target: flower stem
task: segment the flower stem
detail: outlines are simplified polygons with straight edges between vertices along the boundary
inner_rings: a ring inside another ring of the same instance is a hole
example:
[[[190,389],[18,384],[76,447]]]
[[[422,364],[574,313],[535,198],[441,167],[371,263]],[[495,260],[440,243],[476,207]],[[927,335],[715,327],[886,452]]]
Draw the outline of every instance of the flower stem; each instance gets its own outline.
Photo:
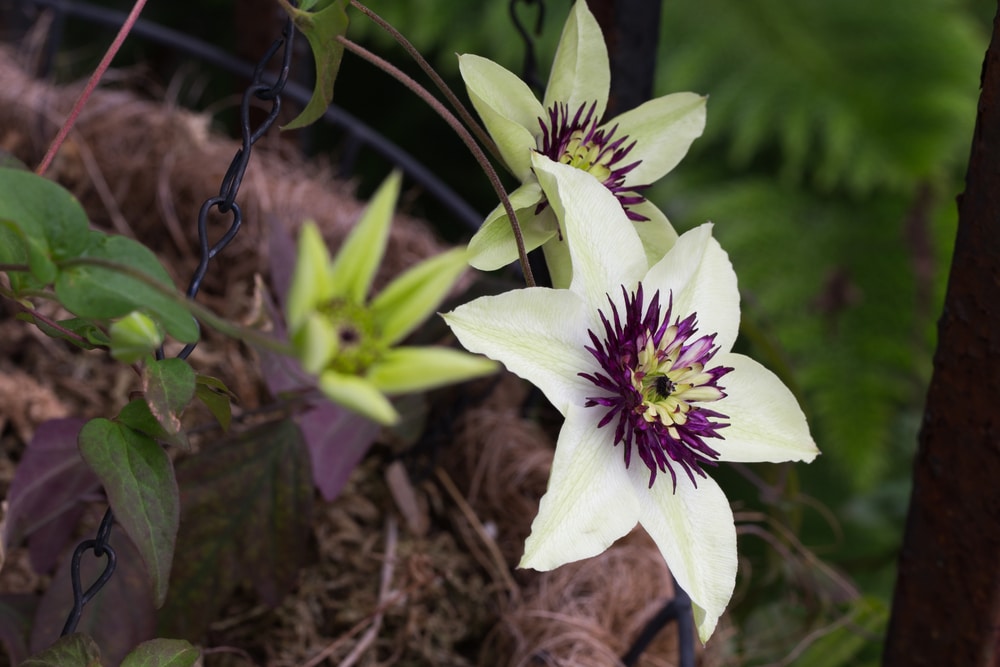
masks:
[[[293,352],[288,344],[254,329],[233,324],[192,300],[170,286],[165,285],[147,274],[131,266],[107,259],[88,257],[77,257],[60,263],[59,268],[68,268],[74,266],[93,266],[117,272],[146,284],[186,309],[197,319],[227,336],[291,357]]]
[[[147,0],[136,0],[132,9],[109,48],[88,81],[62,126],[51,143],[42,161],[34,172],[38,175],[44,175],[51,164],[56,153],[64,142],[79,116],[84,106],[93,92],[137,20]]]
[[[495,143],[482,126],[477,122],[443,79],[408,39],[392,25],[358,0],[350,0],[351,5],[363,13],[371,20],[392,36],[417,63],[442,93],[465,124],[469,128],[479,141],[500,164],[505,163],[497,148]]]
[[[535,286],[535,282],[529,265],[520,226],[513,208],[496,172],[483,152],[470,133],[452,113],[438,100],[416,81],[387,61],[352,41],[339,35],[337,39],[348,50],[373,64],[395,78],[419,97],[444,119],[466,145],[484,171],[499,198],[510,221],[518,251],[519,259],[527,286]]]

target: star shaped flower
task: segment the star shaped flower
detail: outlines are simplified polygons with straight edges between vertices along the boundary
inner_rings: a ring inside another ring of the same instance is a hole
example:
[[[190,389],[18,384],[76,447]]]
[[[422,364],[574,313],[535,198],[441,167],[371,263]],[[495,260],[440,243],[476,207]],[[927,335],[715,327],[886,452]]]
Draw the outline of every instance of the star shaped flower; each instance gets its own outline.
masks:
[[[557,443],[548,486],[526,543],[521,566],[544,571],[600,553],[640,522],[655,541],[680,585],[690,594],[701,639],[707,641],[732,594],[737,567],[736,534],[729,502],[705,470],[721,461],[811,461],[818,453],[802,412],[790,391],[769,371],[750,358],[731,352],[739,327],[739,296],[733,267],[706,224],[683,235],[663,258],[651,265],[617,198],[585,173],[537,154],[532,160],[542,188],[563,227],[574,270],[569,289],[529,288],[474,300],[443,316],[464,346],[502,362],[511,371],[537,385],[565,418]]]
[[[610,83],[608,52],[600,29],[584,0],[577,1],[564,26],[542,103],[525,83],[505,68],[485,58],[468,54],[460,56],[460,70],[471,100],[511,172],[522,184],[509,195],[519,221],[527,250],[543,246],[555,286],[566,286],[569,279],[566,248],[561,240],[556,219],[531,168],[532,153],[537,152],[591,174],[615,195],[624,213],[642,239],[651,262],[663,255],[678,237],[664,214],[640,193],[676,166],[705,126],[705,98],[692,93],[676,93],[655,99],[601,124],[608,99]],[[469,244],[471,265],[484,270],[494,270],[515,261],[518,256],[510,223],[501,205],[490,213]]]
[[[396,278],[369,302],[368,295],[376,271],[382,259],[401,180],[398,174],[392,174],[380,188],[332,261],[315,223],[306,223],[300,233],[298,257],[287,301],[286,316],[292,345],[305,371],[317,376],[319,388],[332,400],[381,424],[394,423],[399,417],[388,396],[423,391],[493,373],[498,367],[493,361],[455,349],[435,346],[418,347],[397,345],[435,310],[467,266],[466,251],[460,247],[419,263]]]

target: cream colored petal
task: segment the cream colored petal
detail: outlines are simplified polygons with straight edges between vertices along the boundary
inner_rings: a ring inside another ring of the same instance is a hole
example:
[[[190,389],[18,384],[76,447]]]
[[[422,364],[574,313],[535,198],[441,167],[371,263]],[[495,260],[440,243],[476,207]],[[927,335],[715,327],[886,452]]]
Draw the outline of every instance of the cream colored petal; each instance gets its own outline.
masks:
[[[722,351],[729,352],[738,335],[740,314],[739,305],[740,300],[736,276],[727,254],[711,235],[712,223],[706,223],[681,235],[673,247],[662,260],[653,266],[643,280],[645,290],[651,294],[653,288],[661,290],[661,303],[668,291],[672,291],[674,304],[673,316],[683,319],[692,313],[697,313],[699,335],[717,334],[716,343]]]
[[[639,517],[640,504],[625,468],[622,449],[613,445],[613,425],[598,429],[597,424],[602,415],[600,409],[572,405],[558,439],[547,490],[540,502],[539,511],[533,522],[519,567],[547,571],[564,564],[599,554],[634,527]]]
[[[661,260],[677,241],[678,234],[661,210],[648,200],[630,209],[648,218],[643,221],[632,221],[644,248],[648,265],[652,266]]]
[[[718,484],[710,478],[697,477],[697,488],[682,470],[676,467],[677,487],[675,493],[668,473],[659,472],[652,488],[648,490],[649,470],[643,466],[634,466],[628,471],[640,502],[639,521],[657,544],[677,582],[691,597],[696,625],[702,642],[707,641],[730,600],[734,588],[737,569],[737,541],[733,515],[728,501]]]
[[[571,257],[569,246],[564,237],[555,236],[542,245],[542,249],[551,284],[556,289],[568,289],[571,285],[573,274]]]
[[[614,136],[628,135],[630,144],[634,140],[636,144],[626,159],[627,163],[641,159],[640,164],[627,175],[626,182],[633,185],[652,184],[674,168],[687,153],[692,143],[703,133],[706,119],[706,98],[692,93],[676,93],[649,101],[620,115],[607,123],[605,127],[619,126]]]
[[[388,399],[367,380],[356,376],[343,374],[333,371],[326,371],[319,376],[319,388],[330,400],[380,424],[389,425],[398,421],[399,415]]]
[[[475,268],[486,271],[499,269],[519,259],[512,228],[503,206],[499,204],[487,217],[483,224],[470,241],[468,248],[470,264]],[[556,223],[553,214],[548,207],[536,215],[535,210],[544,197],[538,182],[533,178],[510,193],[509,198],[517,216],[526,250],[530,251],[540,246],[555,234]]]
[[[755,462],[811,461],[820,453],[810,434],[805,416],[792,393],[776,375],[751,358],[738,354],[728,353],[716,355],[711,364],[731,367],[735,369],[722,378],[719,383],[727,394],[726,398],[713,403],[708,407],[729,416],[730,426],[720,431],[724,440],[712,440],[707,444],[720,453],[721,461]]]
[[[576,374],[582,371],[593,370],[597,362],[583,347],[591,344],[587,335],[589,309],[581,299],[569,291],[544,288],[524,288],[489,297],[481,297],[442,315],[463,346],[469,351],[483,354],[504,364],[507,369],[537,386],[563,415],[571,402],[580,402],[593,385]]]
[[[596,102],[596,118],[600,119],[604,114],[610,87],[610,71],[607,49],[603,35],[585,0],[578,0],[570,13],[560,38],[544,98],[544,107],[548,110],[555,102],[566,103],[571,116],[581,106]]]
[[[488,375],[501,370],[498,363],[484,357],[445,347],[414,347],[403,346],[389,349],[369,371],[366,377],[378,390],[390,395],[395,395],[428,390]]]
[[[459,65],[470,99],[512,173],[522,182],[530,178],[530,152],[536,148],[536,138],[542,132],[538,120],[546,117],[545,111],[528,86],[515,75],[508,70],[490,60],[474,55],[467,54],[459,56]]]
[[[648,266],[640,239],[614,195],[590,174],[567,165],[555,162],[536,153],[533,160],[535,172],[563,230],[563,234],[569,245],[573,275],[570,289],[587,299],[589,303],[603,306],[607,300],[605,294],[616,294],[622,284],[631,290],[645,272]]]

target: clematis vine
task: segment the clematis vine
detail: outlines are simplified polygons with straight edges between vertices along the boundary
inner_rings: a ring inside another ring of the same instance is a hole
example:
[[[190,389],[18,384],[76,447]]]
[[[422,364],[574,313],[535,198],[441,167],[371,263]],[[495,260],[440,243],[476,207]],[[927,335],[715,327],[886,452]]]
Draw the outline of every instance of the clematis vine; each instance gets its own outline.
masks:
[[[377,191],[356,227],[350,233],[332,261],[315,223],[306,223],[300,232],[298,257],[286,306],[286,317],[293,350],[305,370],[318,378],[318,386],[331,400],[382,424],[394,423],[399,417],[388,396],[426,390],[490,374],[499,368],[495,362],[463,351],[437,346],[414,347],[397,345],[435,310],[467,266],[466,253],[462,247],[448,251],[414,266],[396,278],[369,302],[368,295],[376,271],[382,260],[401,180],[399,174],[392,174]]]
[[[521,567],[546,570],[600,553],[640,523],[655,541],[680,585],[691,595],[700,638],[706,642],[733,593],[737,568],[736,535],[730,503],[706,471],[720,462],[811,461],[818,453],[803,414],[790,391],[769,371],[748,357],[730,352],[739,328],[739,296],[735,274],[725,252],[712,237],[710,223],[683,234],[665,256],[651,264],[615,193],[596,185],[591,175],[538,154],[531,160],[542,189],[562,225],[574,269],[570,289],[528,288],[474,300],[443,316],[466,349],[487,355],[539,387],[565,418],[556,446],[550,479],[525,546]]]
[[[602,124],[610,88],[609,58],[603,35],[585,0],[577,0],[564,26],[543,100],[539,102],[528,86],[510,71],[485,58],[468,54],[460,56],[460,70],[471,100],[511,172],[522,184],[509,194],[528,250],[542,246],[556,287],[569,285],[568,253],[552,209],[546,205],[545,194],[531,168],[532,154],[536,152],[590,174],[615,196],[626,217],[622,218],[638,232],[651,262],[663,255],[678,237],[664,214],[641,194],[644,189],[674,168],[705,127],[705,98],[692,93],[677,93],[659,97]],[[494,270],[518,259],[511,224],[501,205],[491,212],[469,244],[471,265],[484,270]]]

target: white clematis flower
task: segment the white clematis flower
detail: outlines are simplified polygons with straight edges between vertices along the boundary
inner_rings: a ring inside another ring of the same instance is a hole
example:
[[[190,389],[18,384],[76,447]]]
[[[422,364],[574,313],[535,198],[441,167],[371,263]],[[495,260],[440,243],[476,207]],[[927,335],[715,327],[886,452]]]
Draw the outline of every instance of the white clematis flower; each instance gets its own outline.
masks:
[[[569,289],[529,288],[477,299],[444,316],[464,347],[503,362],[508,369],[538,386],[565,418],[556,448],[549,484],[527,540],[521,566],[543,570],[599,554],[640,522],[652,536],[681,587],[691,595],[700,638],[707,641],[732,595],[737,567],[736,538],[733,515],[725,495],[704,469],[721,461],[811,461],[818,453],[802,412],[790,391],[769,371],[750,358],[730,352],[738,332],[740,312],[736,277],[726,254],[712,236],[710,223],[684,234],[663,258],[650,266],[639,237],[614,195],[581,171],[536,154],[532,166],[564,230],[574,269]]]
[[[530,166],[534,151],[592,174],[613,193],[642,239],[651,262],[663,255],[678,237],[664,214],[639,193],[674,168],[705,127],[705,98],[693,93],[677,93],[654,99],[601,124],[609,96],[610,76],[607,48],[599,26],[583,0],[577,1],[564,26],[543,101],[539,102],[528,86],[513,73],[488,59],[468,54],[460,56],[460,69],[471,100],[511,172],[523,183],[509,195],[521,226],[527,250],[543,246],[555,287],[565,287],[570,282],[566,248],[559,235],[556,219]],[[518,258],[510,223],[501,205],[491,212],[469,244],[471,265],[489,271],[506,265]]]

